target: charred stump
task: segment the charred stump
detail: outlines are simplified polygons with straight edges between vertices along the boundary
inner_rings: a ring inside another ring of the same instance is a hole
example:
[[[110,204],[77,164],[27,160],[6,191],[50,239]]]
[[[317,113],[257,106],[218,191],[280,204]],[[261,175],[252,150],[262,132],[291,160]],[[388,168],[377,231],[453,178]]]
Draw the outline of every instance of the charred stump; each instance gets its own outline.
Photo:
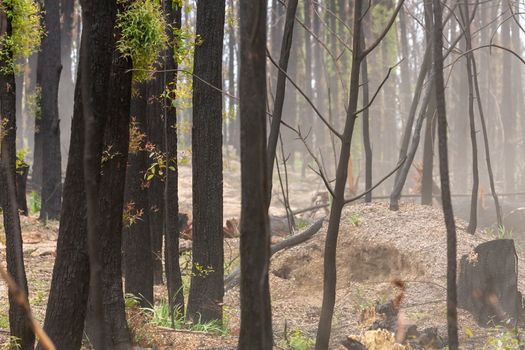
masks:
[[[498,323],[513,324],[517,321],[521,313],[521,294],[518,290],[517,283],[518,262],[514,242],[510,239],[503,239],[483,243],[479,245],[469,254],[462,257],[460,263],[460,271],[458,283],[458,301],[459,307],[471,312],[480,326],[491,326]]]

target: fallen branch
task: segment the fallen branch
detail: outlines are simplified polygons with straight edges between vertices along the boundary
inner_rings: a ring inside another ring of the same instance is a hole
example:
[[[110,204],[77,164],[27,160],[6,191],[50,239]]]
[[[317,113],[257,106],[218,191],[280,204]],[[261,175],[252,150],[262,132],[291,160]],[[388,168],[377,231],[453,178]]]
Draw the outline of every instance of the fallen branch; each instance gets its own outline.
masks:
[[[0,266],[0,274],[2,278],[6,283],[9,291],[12,294],[16,301],[22,308],[25,311],[27,319],[29,320],[31,327],[34,333],[38,339],[43,349],[50,350],[56,350],[55,346],[51,340],[42,328],[40,324],[33,318],[31,310],[29,304],[27,300],[27,295],[19,287],[8,272],[4,268],[3,266]]]
[[[325,218],[323,217],[315,222],[309,227],[304,231],[280,242],[271,246],[271,256],[280,251],[297,245],[302,243],[308,240],[316,234],[321,228]],[[235,287],[239,283],[240,277],[240,267],[238,267],[227,276],[226,276],[224,280],[225,288],[225,292]]]

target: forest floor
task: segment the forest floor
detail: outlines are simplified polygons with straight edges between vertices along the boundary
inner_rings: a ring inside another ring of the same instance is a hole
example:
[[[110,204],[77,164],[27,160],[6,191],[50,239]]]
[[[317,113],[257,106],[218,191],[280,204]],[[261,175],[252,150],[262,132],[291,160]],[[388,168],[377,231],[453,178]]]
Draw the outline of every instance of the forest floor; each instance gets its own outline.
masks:
[[[395,297],[399,292],[391,281],[398,278],[405,282],[406,288],[401,308],[404,319],[422,329],[435,326],[441,336],[446,336],[446,233],[441,210],[405,202],[397,212],[390,211],[386,203],[377,202],[372,204],[356,204],[345,209],[339,234],[337,265],[338,271],[337,300],[333,323],[332,348],[336,349],[347,336],[362,334],[376,316],[373,311],[376,303],[383,303]],[[288,349],[290,343],[296,342],[307,345],[298,349],[307,349],[314,339],[322,300],[322,277],[324,244],[327,223],[310,241],[276,254],[272,259],[270,277],[276,349]],[[135,340],[144,348],[171,349],[235,349],[239,328],[239,291],[236,287],[225,294],[225,328],[171,330],[168,326],[164,310],[166,297],[165,286],[155,286],[156,306],[154,312],[139,309],[130,303],[128,310],[129,323]],[[50,286],[58,228],[58,222],[40,223],[35,215],[22,218],[24,250],[30,293],[30,303],[37,320],[43,321]],[[506,333],[501,329],[479,328],[467,311],[459,310],[460,338],[464,349],[487,348],[489,340],[502,338]],[[311,204],[312,193],[323,189],[314,175],[302,180],[299,173],[290,174],[292,204],[294,208],[305,208]],[[237,169],[230,168],[224,179],[224,218],[238,217],[240,209],[240,179]],[[458,259],[479,244],[494,238],[484,232],[477,232],[474,236],[465,232],[465,222],[457,219],[458,235]],[[181,211],[191,212],[191,172],[188,167],[181,167],[180,195]],[[0,344],[8,343],[8,306],[6,285],[0,282]],[[229,271],[238,265],[238,238],[225,239],[225,258]],[[271,212],[275,215],[283,215],[282,204],[277,199],[272,205]],[[525,269],[519,270],[519,289],[525,291]],[[0,259],[5,262],[5,239],[0,240]],[[518,248],[519,262],[523,261],[525,254]],[[304,218],[305,223],[313,218]]]

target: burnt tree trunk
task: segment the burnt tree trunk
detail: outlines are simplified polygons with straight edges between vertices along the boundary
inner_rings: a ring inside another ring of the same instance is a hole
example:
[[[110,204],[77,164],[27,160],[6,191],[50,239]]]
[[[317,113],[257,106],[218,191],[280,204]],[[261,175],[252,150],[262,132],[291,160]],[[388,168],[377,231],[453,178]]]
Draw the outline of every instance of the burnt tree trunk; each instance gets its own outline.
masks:
[[[518,261],[513,240],[508,239],[485,242],[477,246],[471,254],[462,256],[460,263],[460,270],[458,284],[458,306],[472,313],[480,326],[487,327],[493,327],[494,323],[499,324],[512,325],[518,321],[522,311],[521,304],[521,294],[518,290],[517,281]]]
[[[16,159],[16,96],[15,77],[5,60],[0,60],[0,123],[1,139],[0,145],[1,149],[0,160],[0,187],[2,195],[0,195],[6,239],[6,250],[7,270],[24,293],[28,296],[28,289],[23,256],[23,246],[15,185]],[[17,302],[14,295],[9,291],[9,319],[10,335],[19,338],[20,349],[27,350],[34,348],[35,338],[24,310]],[[11,20],[4,11],[13,10],[9,7],[0,11],[0,36],[11,36],[12,32]],[[8,52],[8,59],[13,59],[12,52]]]
[[[62,195],[61,160],[58,96],[59,84],[62,67],[60,57],[60,23],[59,2],[55,0],[44,0],[44,19],[46,34],[42,39],[41,49],[38,62],[38,73],[41,78],[40,84],[41,90],[41,112],[40,135],[42,146],[42,163],[46,165],[42,167],[41,192],[41,203],[40,220],[55,219],[59,218]]]
[[[135,222],[127,222],[123,230],[124,273],[125,277],[125,293],[132,294],[140,298],[141,307],[149,307],[153,302],[153,261],[151,251],[151,240],[149,220],[149,208],[147,190],[144,186],[144,177],[147,167],[148,155],[144,148],[146,140],[145,136],[147,124],[146,114],[147,100],[147,87],[144,82],[137,89],[139,94],[132,98],[130,112],[132,119],[131,127],[133,131],[132,134],[135,139],[130,144],[136,144],[136,148],[130,148],[126,176],[125,206],[129,214],[143,213]]]
[[[162,251],[164,232],[164,187],[165,187],[163,175],[156,173],[154,177],[150,180],[147,191],[148,195],[149,211],[149,222],[150,226],[154,284],[159,285],[163,283],[162,258]],[[148,83],[148,94],[146,114],[147,116],[147,133],[148,141],[155,146],[157,152],[161,152],[165,149],[164,142],[164,124],[162,112],[161,96],[164,91],[164,85],[163,74],[155,74],[154,79]],[[154,158],[149,158],[149,165],[156,161]]]
[[[167,162],[165,190],[164,201],[165,199],[165,271],[172,325],[174,326],[175,317],[178,313],[184,315],[184,295],[182,287],[182,279],[179,258],[179,242],[180,228],[178,198],[178,177],[177,154],[177,111],[171,101],[164,101],[164,133]],[[181,8],[173,5],[168,0],[165,10],[167,18],[173,29],[168,30],[168,34],[171,43],[177,44],[174,40],[174,29],[181,29]],[[171,53],[171,48],[166,52],[165,61],[165,81],[173,90],[176,86],[177,82],[177,74],[175,71],[178,66],[177,62]]]
[[[272,184],[273,172],[276,155],[277,144],[280,133],[280,126],[282,118],[286,86],[286,74],[291,51],[293,37],[295,18],[297,10],[298,0],[290,0],[287,5],[286,13],[286,17],[283,35],[279,63],[279,68],[276,88],[274,108],[270,128],[270,133],[268,139],[268,164],[267,169],[268,173],[267,177],[269,182],[268,191],[268,199],[267,206],[270,207],[272,188]]]
[[[449,349],[455,350],[459,349],[457,314],[456,266],[456,228],[451,200],[448,161],[447,132],[447,122],[444,81],[443,72],[443,52],[442,54],[443,41],[442,10],[440,0],[433,0],[433,15],[434,19],[433,34],[433,55],[434,65],[433,69],[438,121],[439,155],[441,185],[442,197],[442,204],[447,232],[447,321],[448,329]]]
[[[223,195],[222,172],[222,94],[198,79],[194,79],[193,88],[192,164],[193,168],[193,259],[191,285],[188,299],[187,318],[196,320],[200,319],[204,322],[212,320],[222,320],[222,302],[224,293],[223,270]],[[197,16],[196,33],[202,39],[203,43],[195,48],[194,74],[218,89],[222,89],[222,59],[225,13],[225,0],[202,0],[197,3]],[[203,269],[208,271],[203,274]]]
[[[44,324],[44,329],[53,341],[58,349],[80,349],[84,324],[89,287],[89,261],[87,249],[86,222],[86,200],[84,188],[83,156],[84,142],[84,126],[80,86],[78,84],[75,89],[75,102],[67,169],[65,178],[62,207],[56,252],[56,256]],[[80,69],[76,80],[80,84],[81,78]],[[39,345],[39,349],[43,348]]]
[[[239,82],[241,129],[241,178],[242,188],[240,240],[241,279],[240,288],[241,320],[238,350],[271,350],[273,346],[273,339],[268,274],[270,254],[270,227],[267,208],[268,194],[268,184],[266,132],[266,100],[267,96],[266,81],[266,25],[267,17],[266,0],[240,0],[240,7],[240,78]]]

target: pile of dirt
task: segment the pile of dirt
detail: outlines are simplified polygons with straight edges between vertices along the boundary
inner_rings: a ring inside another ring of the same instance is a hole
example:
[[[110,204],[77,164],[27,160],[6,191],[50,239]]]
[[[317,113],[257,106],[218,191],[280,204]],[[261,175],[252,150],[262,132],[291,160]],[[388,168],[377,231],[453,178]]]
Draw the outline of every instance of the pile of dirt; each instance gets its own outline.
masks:
[[[436,327],[441,335],[446,335],[446,231],[441,209],[407,203],[402,204],[399,211],[390,211],[386,203],[356,204],[345,209],[339,233],[337,264],[337,298],[333,323],[332,343],[334,347],[349,335],[363,333],[370,324],[366,319],[366,313],[378,303],[394,298],[397,292],[392,283],[393,279],[405,281],[406,289],[401,308],[401,313],[408,324],[416,324],[419,328]],[[327,223],[311,241],[276,254],[272,259],[270,276],[275,334],[282,335],[285,322],[288,329],[299,329],[308,336],[315,337],[322,299],[323,281],[323,257]],[[481,232],[471,235],[466,232],[466,223],[457,219],[458,259],[472,251],[475,246],[490,239]],[[463,342],[481,341],[487,334],[488,330],[479,329],[467,311],[459,310],[460,334]],[[237,308],[238,289],[227,293],[227,305]],[[520,289],[524,290],[525,276],[520,272]]]

